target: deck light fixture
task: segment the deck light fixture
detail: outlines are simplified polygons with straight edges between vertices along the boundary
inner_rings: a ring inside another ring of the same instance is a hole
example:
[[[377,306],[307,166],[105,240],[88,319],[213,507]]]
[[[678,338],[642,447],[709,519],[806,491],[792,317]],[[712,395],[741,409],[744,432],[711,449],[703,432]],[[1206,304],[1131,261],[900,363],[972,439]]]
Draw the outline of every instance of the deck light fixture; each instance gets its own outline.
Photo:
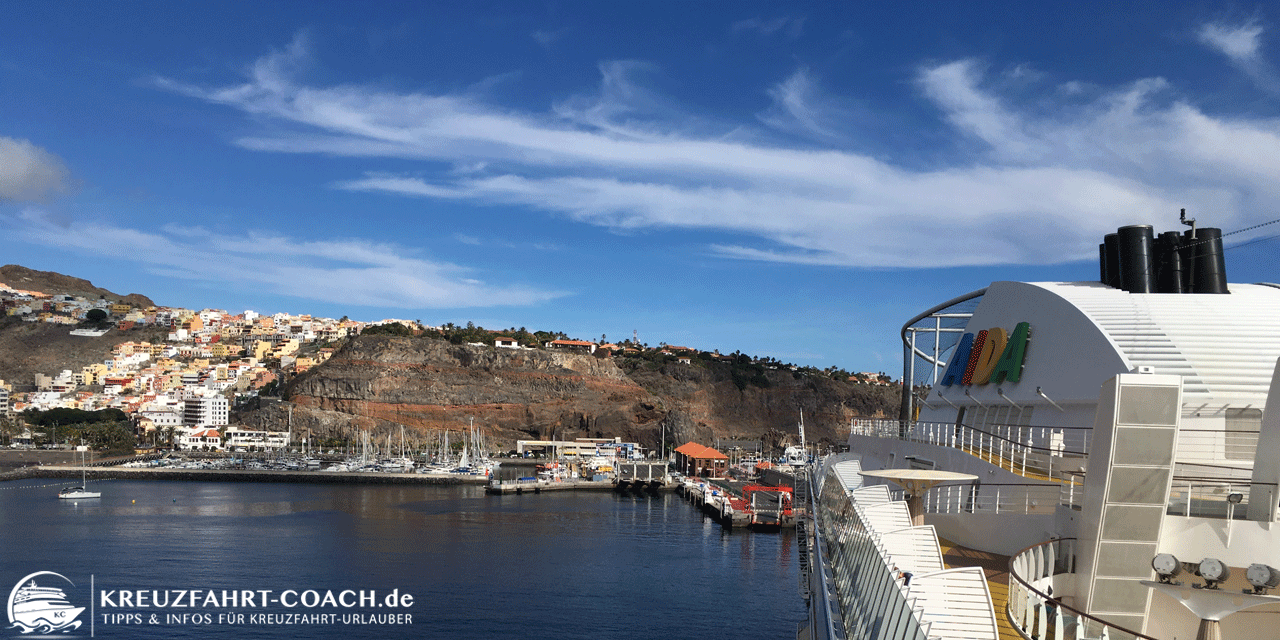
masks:
[[[1172,580],[1182,573],[1183,566],[1173,554],[1162,553],[1155,556],[1152,560],[1151,565],[1159,577],[1160,582],[1168,584],[1181,584]]]
[[[1230,568],[1220,560],[1213,558],[1205,558],[1199,564],[1196,573],[1205,581],[1204,589],[1218,589],[1218,585],[1230,578]]]
[[[1268,565],[1260,563],[1254,563],[1247,568],[1245,574],[1247,580],[1254,588],[1252,593],[1259,594],[1265,594],[1267,589],[1274,588],[1280,585],[1280,571]]]

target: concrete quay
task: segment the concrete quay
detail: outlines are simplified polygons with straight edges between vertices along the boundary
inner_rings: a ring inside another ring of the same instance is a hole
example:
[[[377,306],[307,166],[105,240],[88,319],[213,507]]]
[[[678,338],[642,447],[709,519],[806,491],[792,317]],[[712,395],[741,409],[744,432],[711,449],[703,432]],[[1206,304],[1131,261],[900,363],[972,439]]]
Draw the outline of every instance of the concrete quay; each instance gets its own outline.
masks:
[[[536,493],[555,491],[581,491],[585,490],[608,491],[614,490],[615,486],[612,481],[570,480],[553,481],[537,480],[520,481],[516,480],[508,480],[498,483],[491,483],[486,485],[486,493],[497,495]]]
[[[326,484],[406,484],[429,485],[485,485],[489,479],[484,476],[443,474],[334,472],[310,471],[213,469],[138,468],[62,466],[31,466],[0,475],[0,480],[14,480],[30,478],[81,478],[82,474],[91,479],[167,480],[176,481],[247,482],[307,483]]]

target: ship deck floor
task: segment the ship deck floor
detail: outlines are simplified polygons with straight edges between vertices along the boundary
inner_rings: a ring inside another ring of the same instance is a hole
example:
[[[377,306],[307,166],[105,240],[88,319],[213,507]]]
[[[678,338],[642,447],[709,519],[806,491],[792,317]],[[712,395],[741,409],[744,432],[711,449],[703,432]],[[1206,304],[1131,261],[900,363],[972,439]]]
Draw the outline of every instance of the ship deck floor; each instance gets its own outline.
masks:
[[[940,537],[939,542],[943,555],[944,563],[948,569],[972,566],[977,566],[983,569],[991,596],[996,618],[1000,640],[1023,640],[1022,636],[1014,629],[1006,614],[1009,577],[1008,573],[1009,557],[997,554],[979,551],[961,546]]]

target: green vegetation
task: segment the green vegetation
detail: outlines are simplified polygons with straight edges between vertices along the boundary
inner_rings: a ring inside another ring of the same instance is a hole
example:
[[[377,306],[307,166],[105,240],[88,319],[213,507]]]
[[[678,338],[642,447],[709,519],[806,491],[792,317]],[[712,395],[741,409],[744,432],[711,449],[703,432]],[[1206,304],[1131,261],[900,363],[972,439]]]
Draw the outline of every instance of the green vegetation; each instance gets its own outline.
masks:
[[[36,435],[35,444],[63,444],[78,445],[82,443],[96,450],[105,451],[107,455],[124,455],[131,454],[135,445],[134,429],[127,414],[118,409],[107,409],[96,411],[85,411],[76,409],[59,408],[46,411],[29,410],[19,415]]]
[[[366,327],[362,332],[363,335],[381,335],[404,336],[414,336],[414,331],[404,324],[394,322],[385,324]]]
[[[867,383],[887,383],[893,380],[884,372],[871,376],[864,374],[853,374],[842,368],[832,366],[824,369],[808,366],[802,367],[770,357],[758,357],[736,352],[727,355],[704,351],[683,351],[676,353],[669,350],[667,344],[661,342],[656,348],[629,339],[618,342],[620,350],[613,354],[619,366],[626,370],[658,371],[675,364],[682,358],[689,358],[688,365],[708,369],[727,366],[730,378],[741,391],[750,386],[769,388],[772,384],[768,375],[769,371],[790,371],[796,379],[823,377],[841,381],[853,381]],[[575,339],[562,332],[537,330],[532,332],[524,327],[495,330],[488,330],[469,321],[463,326],[447,323],[441,327],[415,331],[400,323],[393,323],[369,327],[362,332],[366,335],[418,336],[446,340],[453,344],[479,344],[492,345],[497,338],[512,338],[522,346],[540,348],[552,340]],[[600,343],[606,342],[606,334],[600,336]]]

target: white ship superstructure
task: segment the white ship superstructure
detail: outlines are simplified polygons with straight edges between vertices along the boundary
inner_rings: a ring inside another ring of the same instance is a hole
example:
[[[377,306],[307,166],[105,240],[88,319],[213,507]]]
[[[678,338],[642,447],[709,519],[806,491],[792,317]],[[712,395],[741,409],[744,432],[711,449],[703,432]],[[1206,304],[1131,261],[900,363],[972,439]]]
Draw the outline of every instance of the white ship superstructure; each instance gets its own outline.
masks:
[[[1280,581],[1280,545],[1280,403],[1270,406],[1267,399],[1280,390],[1280,287],[1270,284],[1226,284],[1217,229],[1154,237],[1150,227],[1126,227],[1100,247],[1103,282],[998,282],[925,311],[904,325],[904,393],[901,420],[853,422],[849,453],[830,457],[809,473],[814,505],[813,567],[808,584],[811,636],[889,639],[988,637],[986,623],[964,630],[942,630],[935,621],[966,615],[954,602],[927,598],[896,576],[905,564],[931,555],[927,543],[905,552],[889,543],[895,533],[873,523],[869,489],[905,499],[900,487],[857,472],[893,469],[966,473],[975,480],[942,483],[913,497],[939,538],[965,547],[1009,557],[1008,595],[992,604],[994,615],[1024,638],[1236,638],[1278,637],[1280,600],[1269,593]],[[1152,562],[1159,555],[1174,569],[1155,572]],[[849,550],[857,548],[861,560],[850,565]],[[885,575],[868,574],[867,561]]]

